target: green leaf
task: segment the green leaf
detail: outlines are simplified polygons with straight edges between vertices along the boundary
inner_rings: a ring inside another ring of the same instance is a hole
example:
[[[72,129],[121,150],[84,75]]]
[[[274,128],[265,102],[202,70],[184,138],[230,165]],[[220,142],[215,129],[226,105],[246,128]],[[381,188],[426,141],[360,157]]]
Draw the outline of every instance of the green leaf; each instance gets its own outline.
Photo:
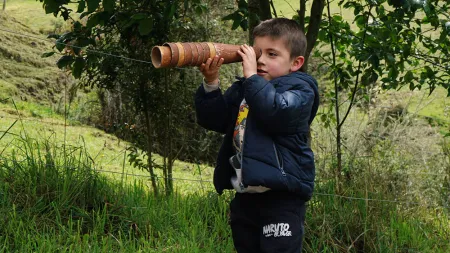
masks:
[[[428,78],[434,78],[435,74],[433,70],[428,66],[425,66],[426,74]]]
[[[131,19],[137,20],[141,20],[145,18],[147,18],[148,14],[144,13],[138,13],[133,15],[132,14]]]
[[[115,7],[115,0],[103,0],[103,2],[102,2],[104,10],[108,12],[113,12]]]
[[[77,57],[74,64],[73,65],[72,70],[72,74],[76,80],[80,78],[83,71],[85,65],[85,61],[83,57]]]
[[[167,20],[171,20],[175,13],[176,9],[176,5],[174,4],[170,6],[170,10],[169,8],[167,13],[166,11],[166,15],[165,15]]]
[[[199,5],[198,4],[195,8],[195,12],[197,15],[201,15],[203,12],[203,10],[201,6]]]
[[[82,29],[82,25],[79,21],[75,21],[73,24],[73,31],[78,31]]]
[[[57,62],[58,69],[59,68],[61,69],[69,65],[74,61],[73,56],[67,55],[65,55],[61,57]]]
[[[144,36],[149,34],[152,31],[153,27],[153,19],[149,18],[148,18],[141,20],[139,23],[139,31],[140,35]]]
[[[339,15],[335,15],[332,17],[334,21],[341,22],[343,19],[343,17]]]
[[[359,28],[363,28],[367,22],[367,16],[365,15],[358,15],[355,19],[356,23]]]
[[[240,24],[240,27],[245,31],[247,31],[248,27],[248,21],[247,19],[243,19]]]
[[[429,4],[425,2],[425,4],[423,4],[423,8],[425,13],[426,13],[427,17],[431,16],[432,15],[430,6]]]
[[[59,10],[59,6],[57,2],[55,1],[47,1],[43,3],[45,4],[44,5],[45,13],[48,14],[52,13],[56,15],[57,14]]]
[[[101,16],[100,14],[102,13],[96,13],[90,16],[89,17],[88,22],[87,20],[86,27],[88,28],[92,28],[96,26],[103,20],[101,20]]]
[[[48,38],[59,39],[60,37],[60,35],[56,34],[50,34],[46,37]]]
[[[51,56],[55,54],[55,52],[53,51],[51,52],[47,52],[42,54],[41,56],[42,58],[46,58]]]
[[[327,29],[320,29],[318,35],[318,39],[321,41],[328,41],[328,38]]]
[[[370,78],[371,83],[375,83],[378,79],[379,77],[377,73],[376,72],[372,72]]]
[[[61,15],[66,22],[69,18],[70,13],[68,9],[64,8],[63,7],[63,11],[62,9],[61,12],[60,17]]]
[[[87,1],[88,11],[89,12],[93,12],[98,8],[100,4],[100,0],[85,0]]]
[[[414,78],[414,76],[412,72],[410,71],[409,71],[405,74],[404,78],[405,82],[409,82],[413,80]]]
[[[391,68],[390,69],[388,73],[388,77],[392,80],[396,80],[396,79],[398,76],[398,71],[395,66]]]
[[[375,55],[371,55],[369,58],[369,62],[372,66],[373,68],[378,69],[379,67],[379,61],[380,61],[377,55],[373,54]]]
[[[59,39],[55,42],[55,46],[60,53],[66,46],[66,45],[61,38]]]
[[[81,51],[81,47],[75,46],[77,47],[72,46],[71,48],[73,51],[75,55],[79,55]]]
[[[238,28],[240,24],[240,20],[238,19],[234,19],[233,25],[232,26],[232,30],[234,30]]]
[[[234,20],[236,15],[240,16],[235,12],[232,13],[222,18],[223,21],[228,20]]]
[[[121,24],[124,24],[121,26],[123,31],[124,30],[125,30],[132,25],[138,22],[139,21],[130,18],[129,19],[121,21]]]
[[[388,53],[386,56],[386,60],[390,63],[394,63],[395,62],[395,58],[394,57],[392,54]]]
[[[76,45],[79,47],[85,47],[91,44],[91,40],[89,38],[83,37],[79,37],[78,39],[77,37],[77,41]]]
[[[90,12],[85,12],[81,13],[81,14],[79,18],[80,20],[87,16],[91,14]]]
[[[244,9],[248,9],[248,6],[247,1],[243,0],[239,0],[238,3],[238,8],[241,9],[241,8]]]
[[[77,13],[81,13],[85,10],[86,4],[87,3],[83,0],[79,2],[77,10]]]

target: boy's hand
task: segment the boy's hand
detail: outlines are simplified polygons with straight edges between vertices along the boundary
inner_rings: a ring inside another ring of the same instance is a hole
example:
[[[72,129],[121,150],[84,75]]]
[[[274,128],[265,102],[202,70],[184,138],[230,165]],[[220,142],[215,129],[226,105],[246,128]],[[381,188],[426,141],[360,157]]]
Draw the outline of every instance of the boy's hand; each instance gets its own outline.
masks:
[[[255,74],[257,74],[257,67],[256,54],[253,48],[245,44],[240,47],[241,48],[238,52],[238,54],[242,57],[243,61],[242,66],[243,64],[243,69],[244,77],[247,78]]]
[[[220,60],[218,56],[216,56],[212,59],[208,58],[205,64],[204,62],[199,68],[204,77],[206,84],[218,84],[219,80],[219,71],[222,64],[224,60],[224,58],[220,58]]]

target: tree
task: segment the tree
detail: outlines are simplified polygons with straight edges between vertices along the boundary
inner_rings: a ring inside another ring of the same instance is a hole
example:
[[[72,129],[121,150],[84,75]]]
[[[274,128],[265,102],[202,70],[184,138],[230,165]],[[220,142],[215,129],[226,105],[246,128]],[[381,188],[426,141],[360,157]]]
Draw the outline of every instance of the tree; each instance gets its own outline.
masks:
[[[252,34],[253,28],[257,26],[261,21],[266,20],[272,18],[270,4],[271,0],[270,2],[265,0],[249,0],[248,3],[248,11],[249,15],[248,19],[249,27],[249,44],[253,44],[253,39],[254,39]]]
[[[252,34],[253,28],[258,25],[262,21],[272,18],[271,9],[275,17],[277,17],[276,8],[272,0],[248,0],[248,4],[246,0],[238,0],[238,9],[223,18],[223,20],[233,20],[232,30],[241,27],[244,31],[248,29],[249,35],[249,42],[251,45],[253,41]],[[313,0],[310,12],[310,16],[306,16],[307,8],[306,4],[307,0],[300,0],[300,9],[297,10],[297,14],[294,18],[299,23],[307,38],[307,49],[305,55],[305,62],[302,67],[302,71],[307,72],[308,70],[308,59],[316,43],[320,26],[322,19],[322,15],[325,4],[325,0]]]
[[[6,0],[3,0],[3,9],[1,10],[5,11],[6,5]]]
[[[307,58],[314,49],[314,57],[320,62],[319,67],[327,67],[328,78],[333,84],[333,89],[324,89],[323,104],[328,106],[328,110],[318,115],[325,126],[334,126],[336,131],[336,168],[334,172],[337,184],[342,181],[341,177],[343,173],[348,181],[352,178],[351,171],[343,171],[342,158],[342,145],[341,132],[348,115],[357,101],[367,100],[368,96],[364,91],[376,85],[384,89],[398,89],[407,85],[411,90],[427,88],[431,94],[438,86],[445,88],[450,96],[450,64],[449,43],[450,27],[450,16],[448,12],[450,5],[450,1],[393,0],[339,1],[340,7],[354,13],[354,17],[344,17],[339,14],[332,14],[330,10],[331,1],[313,0],[311,5],[310,16],[306,16],[306,6],[307,0],[300,0],[300,8],[294,18],[305,29],[308,42]],[[250,8],[245,9],[245,1],[240,0],[238,10],[223,19],[228,20],[234,20],[233,29],[240,27],[244,29],[245,20],[252,15]],[[302,71],[308,71],[308,61]],[[323,18],[323,12],[325,5],[327,11]],[[344,116],[341,115],[340,109],[344,109]],[[271,6],[274,13],[277,6]]]
[[[437,86],[444,87],[450,96],[449,73],[449,32],[445,25],[449,5],[449,1],[429,1],[425,2],[409,1],[372,1],[339,1],[341,8],[352,10],[355,16],[353,21],[358,28],[352,27],[350,22],[340,15],[330,13],[330,3],[327,7],[327,20],[323,24],[319,37],[322,45],[331,46],[331,53],[326,51],[318,52],[317,56],[322,58],[331,68],[330,78],[334,83],[334,89],[327,92],[331,107],[328,115],[323,114],[322,118],[328,122],[333,121],[336,127],[337,164],[336,173],[337,178],[344,173],[347,179],[351,179],[351,171],[343,171],[341,153],[342,142],[340,135],[344,123],[356,101],[368,99],[367,94],[363,91],[375,85],[379,85],[384,89],[398,89],[407,85],[411,90],[427,88],[431,94]],[[343,99],[348,101],[342,119],[339,113]],[[347,98],[343,97],[344,92],[348,94]]]
[[[156,0],[150,1],[126,0],[82,0],[77,2],[76,13],[66,5],[72,2],[68,0],[40,0],[46,12],[72,21],[72,30],[61,35],[49,35],[56,40],[55,47],[56,51],[63,54],[57,63],[58,67],[70,70],[75,78],[79,79],[82,85],[101,88],[110,92],[105,94],[115,94],[122,100],[116,108],[122,112],[117,122],[105,122],[116,131],[123,127],[122,122],[133,122],[139,127],[127,128],[135,133],[132,138],[138,147],[144,147],[146,152],[137,154],[137,149],[130,149],[129,158],[136,167],[147,170],[150,174],[154,193],[158,195],[158,186],[155,170],[159,168],[163,169],[166,193],[170,194],[173,189],[171,167],[178,153],[165,149],[165,145],[161,145],[161,141],[166,140],[171,144],[172,138],[177,138],[176,132],[170,122],[170,118],[176,118],[167,113],[168,108],[175,98],[166,96],[172,88],[170,81],[173,81],[172,75],[154,68],[150,62],[150,51],[153,46],[162,44],[170,39],[174,31],[184,29],[183,23],[191,9],[199,14],[205,11],[205,6],[199,0],[173,1]],[[165,155],[163,165],[156,164],[152,155],[156,150]],[[169,134],[156,131],[157,126],[164,126],[165,131],[173,131]],[[98,52],[105,52],[123,57],[119,59]],[[179,105],[180,113],[187,113],[184,105]],[[51,52],[43,55],[48,56],[55,53]],[[79,18],[74,16],[80,14]]]

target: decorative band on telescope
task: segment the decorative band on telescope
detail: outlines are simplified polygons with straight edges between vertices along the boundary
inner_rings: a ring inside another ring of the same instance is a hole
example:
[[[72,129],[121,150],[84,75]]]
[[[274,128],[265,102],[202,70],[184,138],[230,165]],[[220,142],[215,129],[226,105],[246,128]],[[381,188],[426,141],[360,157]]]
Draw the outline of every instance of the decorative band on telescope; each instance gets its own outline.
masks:
[[[177,42],[179,43],[175,43],[178,48],[179,54],[178,62],[176,66],[179,67],[181,67],[183,65],[185,56],[184,53],[184,49],[181,43]]]
[[[164,46],[169,46],[171,51],[171,56],[170,67],[175,67],[177,64],[179,56],[179,51],[177,46],[173,43],[165,43]]]
[[[216,50],[214,44],[210,42],[207,42],[207,44],[210,50],[210,57],[211,59],[215,57],[216,55]]]
[[[203,56],[203,49],[200,43],[192,43],[194,44],[196,48],[198,53],[197,58],[195,62],[194,66],[197,66],[202,64]]]

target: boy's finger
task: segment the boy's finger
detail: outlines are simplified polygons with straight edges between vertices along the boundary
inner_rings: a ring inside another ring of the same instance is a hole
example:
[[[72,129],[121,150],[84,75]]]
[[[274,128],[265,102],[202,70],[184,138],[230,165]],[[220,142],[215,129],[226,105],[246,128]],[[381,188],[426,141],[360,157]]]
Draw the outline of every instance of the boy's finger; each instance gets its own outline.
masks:
[[[217,67],[220,68],[224,61],[224,58],[220,58],[219,63],[218,61]]]
[[[212,59],[210,58],[208,58],[206,62],[207,63],[203,63],[207,66],[209,66],[211,63]]]
[[[217,56],[215,56],[212,63],[213,66],[217,66],[219,59],[219,57]]]

